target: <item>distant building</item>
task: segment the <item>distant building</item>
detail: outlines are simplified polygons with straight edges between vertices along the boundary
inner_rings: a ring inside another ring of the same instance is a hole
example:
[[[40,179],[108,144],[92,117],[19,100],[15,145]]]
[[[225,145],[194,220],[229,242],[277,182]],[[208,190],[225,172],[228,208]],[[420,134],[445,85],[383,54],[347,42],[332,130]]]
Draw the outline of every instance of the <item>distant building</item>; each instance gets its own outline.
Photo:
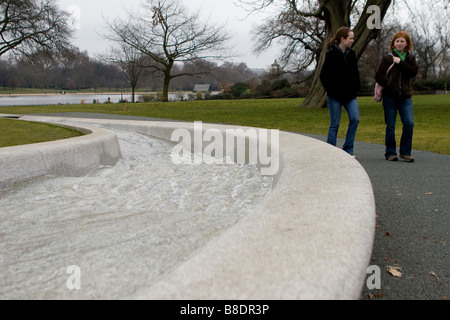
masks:
[[[209,93],[211,92],[210,88],[210,84],[196,84],[194,87],[193,92],[204,92],[202,93],[209,92]]]
[[[280,65],[278,64],[276,58],[274,62],[271,66],[271,74],[276,75],[278,75],[280,72]]]

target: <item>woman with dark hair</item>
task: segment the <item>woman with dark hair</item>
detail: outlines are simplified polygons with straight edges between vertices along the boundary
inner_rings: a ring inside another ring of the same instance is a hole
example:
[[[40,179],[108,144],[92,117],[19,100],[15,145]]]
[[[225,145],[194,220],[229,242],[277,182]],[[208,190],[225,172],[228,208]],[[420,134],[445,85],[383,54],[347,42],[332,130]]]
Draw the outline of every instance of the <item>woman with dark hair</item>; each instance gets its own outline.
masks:
[[[347,111],[349,119],[349,123],[343,150],[354,157],[354,142],[357,129],[359,122],[359,109],[357,101],[357,94],[360,89],[360,79],[356,55],[351,48],[354,42],[354,33],[349,27],[340,27],[330,42],[330,49],[327,53],[320,75],[321,82],[327,93],[327,99],[330,115],[330,125],[327,140],[328,143],[336,146],[337,135],[340,124],[342,106]]]
[[[398,31],[392,39],[390,46],[390,52],[384,55],[380,63],[375,76],[376,82],[383,86],[382,101],[386,125],[385,146],[385,158],[390,161],[398,161],[396,149],[395,128],[397,112],[399,112],[403,127],[400,144],[399,156],[407,162],[413,162],[415,159],[411,156],[414,121],[413,116],[412,91],[410,81],[418,74],[418,68],[415,57],[410,52],[413,46],[411,38],[407,32],[403,31]],[[392,69],[387,73],[388,68],[393,64]]]

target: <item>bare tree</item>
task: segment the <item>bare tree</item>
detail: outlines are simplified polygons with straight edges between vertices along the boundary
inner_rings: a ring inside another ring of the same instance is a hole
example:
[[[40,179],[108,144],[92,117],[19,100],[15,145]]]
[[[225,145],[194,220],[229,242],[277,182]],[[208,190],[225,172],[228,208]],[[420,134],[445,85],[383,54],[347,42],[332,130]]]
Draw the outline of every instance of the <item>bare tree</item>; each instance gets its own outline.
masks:
[[[320,82],[319,73],[324,61],[326,53],[329,48],[329,42],[339,27],[350,26],[354,31],[356,40],[353,47],[359,60],[369,42],[378,36],[380,29],[376,27],[368,29],[367,22],[372,19],[374,12],[370,9],[377,8],[377,18],[381,23],[386,13],[393,0],[319,0],[315,1],[309,0],[298,1],[294,0],[238,0],[242,5],[253,12],[274,5],[280,6],[278,10],[282,14],[277,14],[273,20],[278,27],[271,38],[291,39],[291,46],[300,44],[302,48],[296,47],[297,55],[286,54],[290,49],[284,53],[284,58],[298,58],[301,50],[306,49],[312,57],[305,60],[315,66],[311,88],[302,106],[314,108],[326,106],[326,93]],[[268,28],[274,29],[268,23],[265,27],[261,27],[260,32]],[[263,38],[267,42],[268,38],[260,37],[260,42]],[[303,68],[308,67],[304,63]]]
[[[128,21],[117,19],[107,24],[112,34],[105,37],[118,43],[124,43],[128,46],[132,47],[148,57],[153,62],[146,66],[164,78],[162,102],[167,102],[170,82],[173,78],[184,76],[194,76],[207,72],[203,71],[194,73],[173,73],[174,62],[187,62],[201,59],[224,58],[226,50],[225,43],[230,38],[223,26],[217,27],[201,21],[197,13],[190,13],[186,7],[182,6],[179,0],[146,0],[141,13],[129,13]]]
[[[133,47],[128,46],[124,43],[120,43],[118,48],[112,48],[111,53],[106,56],[102,57],[102,59],[119,67],[126,79],[131,88],[132,92],[132,103],[136,102],[135,101],[135,93],[140,79],[143,74],[144,68],[143,69],[144,61],[144,55]]]
[[[272,18],[268,19],[265,23],[258,26],[254,31],[256,38],[256,42],[255,51],[260,53],[272,46],[274,41],[278,41],[282,48],[280,60],[281,68],[285,72],[290,72],[300,73],[318,61],[320,56],[323,39],[325,34],[325,30],[323,22],[320,19],[310,20],[301,19],[290,7],[285,7]]]
[[[425,3],[421,3],[419,8],[416,7],[414,11],[410,8],[410,29],[414,44],[414,50],[418,60],[419,68],[422,79],[426,80],[431,76],[438,76],[441,70],[446,68],[443,65],[445,55],[448,54],[450,46],[450,7],[449,3],[437,0],[433,0]]]
[[[53,0],[0,0],[0,56],[11,50],[17,51],[24,54],[29,54],[38,50],[48,53],[63,52],[71,48],[69,40],[71,35],[71,31],[67,23],[68,15],[65,11],[60,11]]]

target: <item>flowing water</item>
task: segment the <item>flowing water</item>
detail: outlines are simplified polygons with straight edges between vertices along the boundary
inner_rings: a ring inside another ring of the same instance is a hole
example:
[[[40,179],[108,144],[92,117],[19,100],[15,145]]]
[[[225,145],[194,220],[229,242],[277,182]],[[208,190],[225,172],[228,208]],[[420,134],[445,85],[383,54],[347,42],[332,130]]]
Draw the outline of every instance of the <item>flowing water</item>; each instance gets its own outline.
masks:
[[[157,278],[175,268],[188,259],[209,242],[250,212],[271,189],[272,177],[262,177],[255,165],[176,165],[171,161],[170,152],[174,145],[170,142],[133,132],[116,130],[123,156],[114,167],[101,167],[82,177],[58,177],[46,176],[0,191],[0,299],[69,299],[126,298],[142,287],[151,285]],[[71,275],[67,268],[74,264],[79,270],[81,289],[70,291],[68,283]]]

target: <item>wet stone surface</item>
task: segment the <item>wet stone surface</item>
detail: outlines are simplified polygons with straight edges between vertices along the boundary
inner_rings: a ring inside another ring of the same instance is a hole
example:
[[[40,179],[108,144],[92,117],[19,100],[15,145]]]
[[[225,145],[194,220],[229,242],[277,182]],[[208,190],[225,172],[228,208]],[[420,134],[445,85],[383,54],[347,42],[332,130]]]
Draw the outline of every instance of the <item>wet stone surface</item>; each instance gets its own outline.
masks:
[[[0,299],[109,299],[126,298],[141,288],[150,286],[158,277],[172,270],[191,257],[211,240],[236,223],[253,209],[258,202],[271,190],[272,178],[261,176],[255,165],[223,165],[219,164],[177,165],[171,161],[170,153],[174,145],[167,141],[132,132],[116,130],[123,156],[114,167],[102,167],[82,177],[56,177],[46,176],[0,191]],[[78,268],[79,290],[70,290],[74,274],[68,272],[68,267],[74,265]]]

